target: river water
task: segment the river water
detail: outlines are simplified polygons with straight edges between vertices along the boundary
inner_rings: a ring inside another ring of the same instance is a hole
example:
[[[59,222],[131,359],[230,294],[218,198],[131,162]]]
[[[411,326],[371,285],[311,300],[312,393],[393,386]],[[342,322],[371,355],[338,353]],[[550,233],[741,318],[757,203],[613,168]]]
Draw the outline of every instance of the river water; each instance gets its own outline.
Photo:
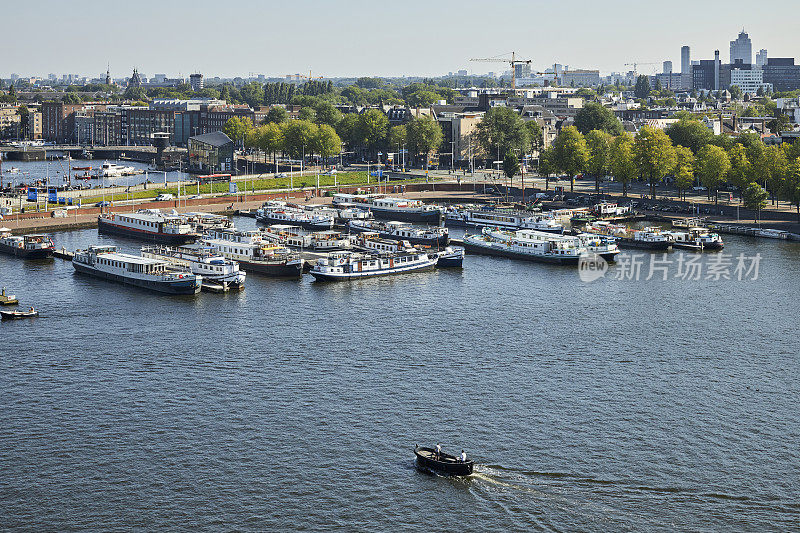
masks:
[[[796,314],[800,245],[728,236],[725,254],[760,256],[757,280],[752,269],[745,278],[685,280],[676,269],[647,280],[648,253],[638,282],[625,258],[594,282],[582,282],[575,269],[468,255],[462,271],[439,271],[341,284],[273,280],[249,274],[243,293],[169,298],[77,275],[64,261],[27,262],[0,255],[0,283],[43,314],[39,319],[0,324],[0,527],[34,530],[111,529],[441,531],[529,530],[581,531],[616,530],[756,531],[797,529],[800,522],[800,371]],[[478,463],[471,479],[449,479],[418,472],[413,465],[413,445],[439,442],[452,453],[464,449]],[[133,251],[139,243],[87,230],[55,234],[56,244],[71,249],[100,241]],[[672,263],[692,254],[671,253]],[[710,270],[714,253],[701,258]]]
[[[95,159],[97,160],[72,160],[60,159],[51,161],[32,161],[28,162],[8,160],[2,160],[2,176],[4,185],[10,184],[14,185],[23,184],[33,185],[38,181],[43,186],[49,186],[56,187],[65,186],[71,176],[73,186],[94,187],[130,186],[147,182],[160,183],[185,180],[190,179],[190,174],[176,171],[165,172],[161,171],[154,171],[150,164],[135,161]],[[101,167],[103,163],[112,163],[122,166],[134,168],[142,172],[135,175],[101,179],[95,178],[88,180],[75,180],[76,176],[83,175],[85,171],[73,170],[69,167],[92,167],[91,175],[95,177],[97,168]]]

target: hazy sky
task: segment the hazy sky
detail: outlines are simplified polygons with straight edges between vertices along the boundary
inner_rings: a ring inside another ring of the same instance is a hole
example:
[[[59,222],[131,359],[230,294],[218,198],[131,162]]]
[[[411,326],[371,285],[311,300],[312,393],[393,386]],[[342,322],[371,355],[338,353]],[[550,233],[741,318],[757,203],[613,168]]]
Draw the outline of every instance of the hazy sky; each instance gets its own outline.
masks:
[[[279,76],[312,70],[315,76],[404,75],[437,75],[464,68],[473,74],[505,70],[503,64],[469,62],[472,57],[489,57],[515,50],[540,70],[556,62],[575,68],[598,68],[603,72],[630,70],[623,63],[672,60],[676,71],[680,69],[680,46],[691,45],[692,59],[711,58],[716,48],[727,62],[730,42],[744,26],[751,36],[754,52],[766,47],[772,57],[800,57],[797,0],[775,0],[770,2],[674,0],[656,4],[645,0],[538,0],[428,1],[305,0],[275,1],[142,0],[138,2],[82,0],[4,0],[0,76],[74,73],[97,76],[110,64],[113,77],[127,76],[135,65],[147,76],[162,72],[170,76],[200,71],[207,76],[247,76],[252,73]],[[652,73],[652,67],[639,67],[641,73]]]

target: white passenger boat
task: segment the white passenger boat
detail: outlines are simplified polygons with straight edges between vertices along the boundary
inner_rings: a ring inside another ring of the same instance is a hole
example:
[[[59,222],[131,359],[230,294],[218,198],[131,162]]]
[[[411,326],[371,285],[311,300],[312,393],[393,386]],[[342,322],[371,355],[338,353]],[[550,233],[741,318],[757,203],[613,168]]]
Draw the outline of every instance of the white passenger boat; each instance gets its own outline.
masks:
[[[204,237],[202,242],[227,258],[238,262],[243,270],[275,277],[298,278],[302,276],[304,261],[298,253],[293,252],[284,246],[265,240],[260,231],[243,231],[230,228],[208,231]]]
[[[551,233],[560,234],[564,233],[564,227],[556,221],[553,217],[546,214],[532,214],[528,212],[502,209],[493,210],[479,209],[453,209],[446,214],[445,221],[447,225],[475,227],[489,226],[510,229],[527,229]]]
[[[131,166],[124,166],[113,163],[105,162],[97,169],[98,177],[119,177],[132,175],[137,173],[137,170]]]
[[[582,255],[598,255],[609,261],[614,261],[620,250],[613,242],[592,235],[578,236],[557,235],[531,230],[522,230],[512,231],[496,228],[484,227],[481,234],[467,234],[464,238],[464,247],[467,252],[479,254],[500,256],[526,260],[562,264],[577,264]]]
[[[169,215],[162,213],[157,209],[147,209],[132,213],[103,213],[98,218],[98,227],[99,231],[127,236],[153,242],[168,244],[184,244],[196,240],[199,236],[184,215]]]
[[[428,205],[419,200],[389,197],[382,194],[359,195],[339,193],[333,197],[333,205],[337,206],[341,204],[355,205],[361,209],[370,211],[376,218],[434,225],[439,225],[441,221],[443,210],[440,206]]]
[[[256,213],[256,220],[262,223],[269,224],[282,224],[298,226],[308,229],[314,229],[318,230],[329,229],[333,226],[334,220],[334,216],[328,213],[320,214],[316,214],[299,207],[289,205],[285,202],[279,201],[267,201]]]
[[[346,251],[329,253],[327,258],[318,259],[309,272],[318,280],[339,281],[345,281],[380,276],[397,274],[434,269],[438,259],[437,255],[416,250],[408,253],[377,254],[359,253]]]
[[[90,246],[87,250],[76,250],[72,263],[77,272],[138,287],[157,291],[168,294],[194,294],[200,291],[202,282],[202,276],[194,274],[187,268],[172,264],[164,260],[131,255],[117,252],[116,247],[112,246]]]
[[[239,264],[235,261],[226,258],[220,254],[212,246],[200,244],[193,244],[179,247],[151,246],[142,248],[142,257],[164,260],[171,263],[187,267],[195,274],[201,275],[204,283],[209,282],[220,286],[224,289],[230,289],[239,290],[244,288],[246,273],[240,270]]]

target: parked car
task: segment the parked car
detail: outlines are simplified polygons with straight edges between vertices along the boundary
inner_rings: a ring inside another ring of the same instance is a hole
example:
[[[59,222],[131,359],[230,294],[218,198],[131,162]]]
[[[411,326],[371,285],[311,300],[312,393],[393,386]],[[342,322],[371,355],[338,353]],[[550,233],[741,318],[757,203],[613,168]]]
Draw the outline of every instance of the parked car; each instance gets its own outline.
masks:
[[[109,201],[100,201],[95,204],[94,203],[95,207],[106,207],[111,205],[111,202]]]
[[[273,177],[278,178],[286,178],[287,176],[287,174],[285,173],[278,173]]]
[[[174,200],[175,196],[173,194],[167,193],[163,193],[158,195],[155,199],[155,201],[165,201]]]

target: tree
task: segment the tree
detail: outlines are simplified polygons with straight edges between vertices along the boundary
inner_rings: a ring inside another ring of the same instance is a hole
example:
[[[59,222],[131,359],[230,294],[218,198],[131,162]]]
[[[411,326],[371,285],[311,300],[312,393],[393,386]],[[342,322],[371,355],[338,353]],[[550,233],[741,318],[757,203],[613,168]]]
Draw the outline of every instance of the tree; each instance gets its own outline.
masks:
[[[406,126],[402,125],[392,126],[389,132],[387,141],[390,149],[397,146],[399,151],[406,142],[407,140],[407,131]]]
[[[348,144],[351,150],[361,144],[358,131],[359,119],[359,115],[353,113],[349,113],[344,115],[342,119],[337,126],[336,130],[341,139]]]
[[[371,153],[384,144],[389,126],[388,119],[382,111],[375,109],[370,109],[358,116],[357,135],[360,141],[368,150]]]
[[[800,223],[800,158],[796,158],[791,164],[787,165],[787,174],[785,182],[783,184],[783,194],[786,200],[797,207],[797,219]]]
[[[237,144],[243,145],[246,138],[249,132],[253,127],[252,121],[246,117],[233,117],[228,120],[223,129],[223,132],[232,140]]]
[[[321,101],[315,108],[316,114],[316,122],[319,124],[327,124],[335,129],[342,117],[342,113],[329,102],[325,101]]]
[[[784,182],[787,176],[788,164],[785,152],[780,146],[771,145],[764,148],[764,160],[767,171],[767,189],[771,192],[774,203],[778,204],[778,198],[784,188]]]
[[[288,114],[287,110],[283,107],[278,106],[274,106],[269,109],[266,117],[266,121],[270,123],[282,123],[288,121]]]
[[[610,169],[616,181],[622,183],[623,189],[623,196],[627,198],[627,188],[629,183],[637,178],[637,169],[634,158],[634,141],[629,135],[624,134],[615,138],[610,148],[609,155]]]
[[[487,111],[483,118],[476,128],[476,135],[478,143],[484,150],[487,158],[498,157],[514,149],[524,152],[528,143],[528,132],[521,118],[513,109],[502,106],[494,107]]]
[[[768,194],[761,186],[754,182],[750,182],[745,188],[742,196],[745,207],[756,212],[756,216],[754,222],[758,220],[760,212],[767,204]]]
[[[623,130],[622,125],[611,110],[598,103],[592,102],[587,102],[583,108],[578,111],[573,122],[575,126],[584,136],[593,130],[599,130],[604,131],[612,135],[617,135],[621,134]]]
[[[425,157],[425,168],[428,169],[428,163],[429,155],[438,149],[442,142],[443,136],[441,128],[435,120],[428,116],[423,116],[411,120],[406,127],[408,144],[411,151]]]
[[[302,107],[298,113],[298,119],[307,121],[312,122],[316,122],[316,113],[314,109],[310,107]]]
[[[741,99],[742,95],[742,90],[739,86],[734,84],[735,85],[731,85],[728,89],[729,94],[730,93],[732,100],[737,100]]]
[[[318,126],[313,138],[313,150],[325,160],[330,157],[341,153],[341,139],[335,131],[333,127],[327,124],[322,124]]]
[[[519,172],[520,168],[519,160],[516,155],[512,152],[507,152],[504,158],[503,163],[503,172],[507,178],[513,181],[513,177]]]
[[[251,82],[241,87],[240,92],[241,98],[252,108],[260,106],[264,100],[265,96],[264,91],[264,86],[256,82]]]
[[[650,86],[649,77],[645,75],[638,75],[636,83],[634,90],[634,94],[636,98],[642,99],[646,99],[650,94],[651,90]]]
[[[524,121],[524,125],[527,131],[528,146],[526,148],[525,153],[531,154],[542,151],[544,141],[542,127],[534,120]]]
[[[585,137],[586,143],[589,153],[585,169],[587,173],[595,178],[595,191],[599,194],[600,186],[600,179],[608,173],[610,164],[610,147],[613,141],[612,135],[603,130],[592,130]]]
[[[539,158],[538,172],[540,176],[544,176],[546,189],[547,191],[549,188],[549,176],[557,172],[557,168],[555,162],[554,150],[551,146],[541,151]]]
[[[714,136],[712,131],[697,119],[684,116],[677,121],[666,128],[666,132],[674,145],[680,145],[690,148],[696,154],[702,147],[711,142]]]
[[[292,158],[298,159],[313,152],[314,150],[314,139],[317,132],[317,126],[309,121],[301,120],[292,120],[285,125],[284,134],[284,144],[285,150],[289,153]]]
[[[673,173],[676,185],[679,190],[681,197],[685,200],[686,191],[694,184],[694,155],[690,149],[684,146],[679,145],[674,147],[676,159],[676,165]]]
[[[634,143],[634,158],[638,169],[641,176],[646,178],[650,186],[651,198],[656,199],[655,185],[662,180],[665,176],[675,168],[675,152],[670,139],[664,131],[647,126],[643,126],[637,134]]]
[[[553,143],[555,164],[558,169],[566,173],[570,178],[570,192],[574,191],[574,179],[576,174],[585,168],[589,155],[585,140],[582,134],[572,125],[562,129],[560,133],[556,138]]]
[[[361,88],[366,89],[374,89],[383,87],[385,84],[384,80],[374,77],[361,77],[356,80],[355,85]]]
[[[265,152],[263,153],[271,153],[276,164],[276,173],[277,171],[277,163],[276,152],[284,150],[284,127],[280,124],[271,122],[259,128],[259,148]]]
[[[749,163],[744,145],[737,143],[728,151],[728,156],[730,163],[730,169],[728,175],[729,179],[733,185],[737,187],[741,195],[752,181],[751,176],[751,167]]]
[[[406,102],[409,107],[416,108],[426,108],[431,106],[435,102],[441,98],[436,92],[425,90],[421,90],[409,94],[406,98]]]
[[[715,191],[715,204],[717,201],[717,197],[716,193],[721,185],[725,180],[727,174],[730,169],[730,162],[727,153],[720,147],[713,145],[707,145],[700,150],[697,156],[697,170],[703,184],[707,188],[709,192]]]

